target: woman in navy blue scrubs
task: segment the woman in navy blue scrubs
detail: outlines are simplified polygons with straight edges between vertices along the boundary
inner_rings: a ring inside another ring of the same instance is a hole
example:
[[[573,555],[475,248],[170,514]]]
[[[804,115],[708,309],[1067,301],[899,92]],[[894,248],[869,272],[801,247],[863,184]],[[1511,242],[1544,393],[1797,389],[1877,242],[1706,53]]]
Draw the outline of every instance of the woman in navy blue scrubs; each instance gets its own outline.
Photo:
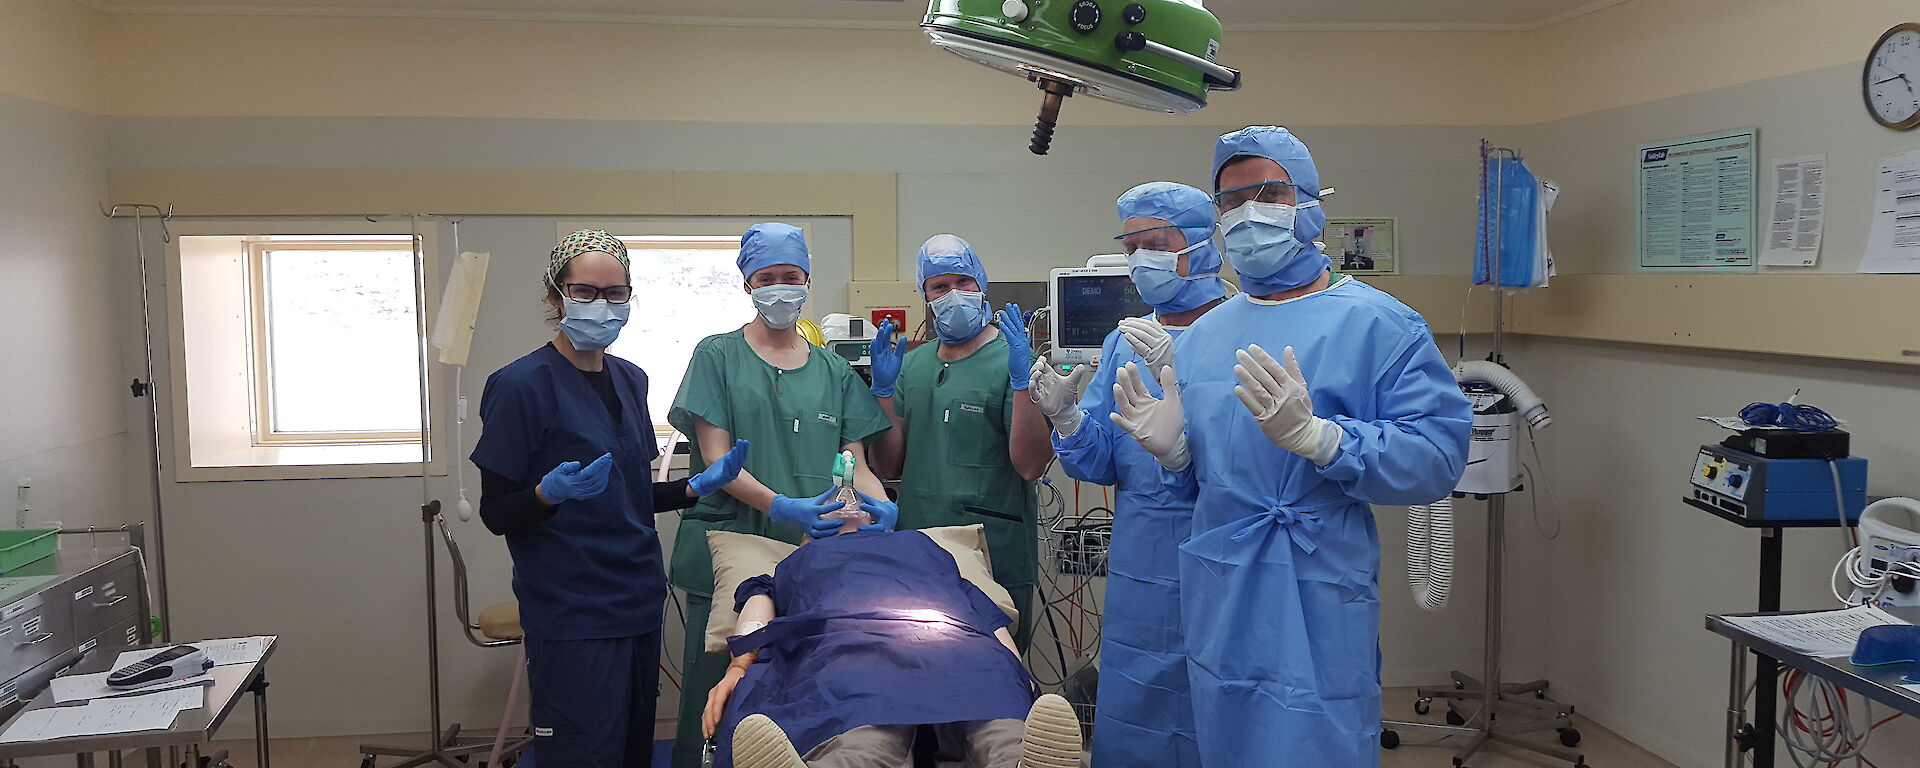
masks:
[[[605,232],[584,229],[567,237],[553,250],[544,283],[560,329],[552,342],[490,375],[480,403],[483,432],[471,457],[483,478],[481,516],[489,530],[505,537],[514,562],[514,585],[526,639],[536,752],[543,768],[648,766],[651,758],[666,581],[653,513],[683,509],[736,477],[748,448],[744,440],[704,472],[686,480],[653,484],[649,467],[659,454],[646,399],[647,378],[638,365],[604,353],[627,320],[632,292],[625,245]]]

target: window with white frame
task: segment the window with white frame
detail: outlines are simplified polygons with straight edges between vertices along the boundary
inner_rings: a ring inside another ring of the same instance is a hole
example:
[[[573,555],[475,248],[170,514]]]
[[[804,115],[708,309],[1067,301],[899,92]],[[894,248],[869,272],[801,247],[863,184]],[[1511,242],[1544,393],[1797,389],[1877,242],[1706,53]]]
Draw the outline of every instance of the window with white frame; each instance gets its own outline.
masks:
[[[405,239],[336,239],[275,237],[248,242],[252,330],[254,441],[259,444],[418,443],[421,421],[413,252]]]
[[[208,480],[382,476],[418,473],[418,468],[378,468],[421,462],[421,359],[417,337],[415,254],[410,234],[334,232],[319,234],[181,235],[172,264],[173,317],[180,331],[172,351],[177,377],[174,385],[176,466],[181,480]]]
[[[644,368],[649,379],[648,408],[657,433],[664,434],[672,429],[667,423],[668,412],[680,386],[695,346],[705,337],[734,330],[750,321],[755,313],[743,289],[744,282],[736,265],[739,236],[697,235],[627,235],[614,233],[629,249],[634,312],[631,319],[609,351]]]

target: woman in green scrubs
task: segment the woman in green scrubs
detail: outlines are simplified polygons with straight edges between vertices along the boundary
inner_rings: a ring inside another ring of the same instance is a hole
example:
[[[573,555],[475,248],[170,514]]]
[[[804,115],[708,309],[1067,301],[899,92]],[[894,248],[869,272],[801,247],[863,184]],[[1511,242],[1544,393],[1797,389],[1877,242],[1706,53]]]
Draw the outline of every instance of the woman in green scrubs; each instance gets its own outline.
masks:
[[[745,233],[737,262],[759,315],[740,329],[708,337],[696,347],[668,418],[676,429],[693,437],[692,469],[696,472],[724,454],[737,438],[752,444],[744,470],[732,481],[682,514],[671,561],[670,582],[688,594],[684,684],[672,763],[675,768],[699,768],[701,748],[701,718],[708,691],[721,680],[730,658],[704,652],[704,630],[714,601],[712,563],[705,532],[715,530],[754,534],[797,544],[809,527],[823,524],[828,534],[839,529],[840,520],[819,521],[819,514],[833,510],[831,473],[836,454],[849,449],[859,458],[854,487],[875,500],[886,498],[882,485],[869,469],[864,442],[887,430],[890,424],[847,361],[805,341],[795,328],[810,280],[810,259],[801,230],[785,224],[759,224]],[[717,596],[730,604],[732,595]]]

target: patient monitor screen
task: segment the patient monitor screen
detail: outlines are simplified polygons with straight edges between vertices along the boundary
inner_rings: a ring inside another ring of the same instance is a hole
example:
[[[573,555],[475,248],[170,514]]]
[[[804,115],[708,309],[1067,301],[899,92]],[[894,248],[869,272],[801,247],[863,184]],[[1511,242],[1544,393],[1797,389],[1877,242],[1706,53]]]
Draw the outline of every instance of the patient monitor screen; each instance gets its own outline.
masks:
[[[1129,277],[1124,274],[1059,277],[1058,304],[1060,335],[1053,341],[1057,347],[1099,348],[1121,319],[1149,314],[1152,310],[1140,297]]]

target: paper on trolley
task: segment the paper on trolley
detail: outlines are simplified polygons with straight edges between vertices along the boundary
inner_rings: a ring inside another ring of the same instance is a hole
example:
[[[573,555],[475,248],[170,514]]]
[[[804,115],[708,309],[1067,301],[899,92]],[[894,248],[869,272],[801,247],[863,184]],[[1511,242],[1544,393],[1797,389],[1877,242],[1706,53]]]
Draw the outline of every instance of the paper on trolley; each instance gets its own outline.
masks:
[[[1821,658],[1851,655],[1862,631],[1874,626],[1907,624],[1907,622],[1875,606],[1858,606],[1849,609],[1765,616],[1725,617],[1727,623],[1795,652]]]
[[[204,690],[196,686],[150,694],[97,700],[78,706],[59,706],[27,711],[19,716],[0,737],[0,743],[40,741],[79,736],[89,736],[166,729],[180,712],[198,708],[204,704]]]

